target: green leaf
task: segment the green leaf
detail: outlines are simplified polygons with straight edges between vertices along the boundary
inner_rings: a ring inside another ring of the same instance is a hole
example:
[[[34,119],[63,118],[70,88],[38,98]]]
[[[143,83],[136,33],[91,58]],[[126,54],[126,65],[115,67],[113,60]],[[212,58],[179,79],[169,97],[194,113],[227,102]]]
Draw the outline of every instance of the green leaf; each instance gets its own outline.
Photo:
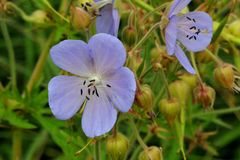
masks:
[[[226,16],[220,23],[216,31],[215,31],[213,35],[212,42],[210,43],[214,43],[220,35],[224,28],[228,20],[228,16]]]
[[[7,121],[8,123],[14,126],[25,129],[32,129],[36,128],[36,126],[30,123],[26,120],[24,119],[19,115],[14,112],[14,111],[2,108],[0,108],[0,119]]]

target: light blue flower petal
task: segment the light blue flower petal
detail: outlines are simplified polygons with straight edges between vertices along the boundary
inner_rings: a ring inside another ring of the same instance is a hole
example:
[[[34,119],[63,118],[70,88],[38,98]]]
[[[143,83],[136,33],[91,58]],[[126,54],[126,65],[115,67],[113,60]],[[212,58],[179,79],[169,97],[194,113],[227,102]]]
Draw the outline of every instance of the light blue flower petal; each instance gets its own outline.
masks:
[[[85,99],[85,96],[80,94],[81,86],[83,81],[78,77],[74,76],[66,76],[60,75],[62,76],[57,76],[51,79],[51,80],[48,85],[48,94],[49,104],[52,112],[57,119],[64,120],[71,118],[80,108],[82,104]]]
[[[114,31],[113,35],[117,37],[118,36],[118,32],[119,28],[120,20],[119,14],[117,9],[113,9],[112,15],[113,13],[114,27]]]
[[[110,34],[116,36],[117,36],[119,24],[119,20],[118,11],[114,9],[112,4],[108,4],[106,5],[100,9],[100,17],[99,15],[96,19],[96,27],[97,33],[105,33]]]
[[[175,50],[176,43],[177,37],[177,27],[178,17],[176,16],[172,16],[174,17],[171,17],[169,22],[165,30],[165,34],[166,48],[169,55],[173,55]]]
[[[62,69],[71,73],[74,74],[82,76],[89,76],[90,73],[92,69],[93,65],[92,59],[90,55],[90,51],[87,45],[87,44],[80,40],[64,40],[51,48],[50,52],[51,56],[52,59],[55,64]]]
[[[114,106],[115,107],[122,112],[127,112],[131,107],[134,101],[136,89],[136,83],[135,78],[133,72],[129,69],[125,67],[122,67],[115,72],[111,74],[106,76],[105,80],[103,82],[106,87],[105,89],[107,94]],[[106,86],[109,85],[111,86]]]
[[[204,50],[210,43],[212,38],[213,26],[212,18],[206,13],[204,12],[190,12],[182,16],[178,22],[179,29],[178,32],[178,40],[189,50],[195,52]]]
[[[121,41],[117,38],[111,35],[103,33],[99,33],[99,34],[94,35],[89,41],[88,45],[92,52],[95,68],[96,72],[104,74],[110,71],[110,72],[121,67],[122,67],[125,62],[126,58],[126,51]]]
[[[195,70],[194,69],[191,65],[187,57],[179,45],[176,45],[176,50],[175,55],[179,61],[180,63],[189,73],[194,74],[195,74]]]
[[[191,1],[192,0],[174,0],[173,4],[172,4],[169,12],[168,15],[169,18],[172,17],[172,16],[177,14],[188,5]]]
[[[90,97],[90,99],[87,103],[83,113],[82,120],[82,126],[83,130],[86,135],[87,136],[92,138],[98,136],[99,136],[108,132],[112,129],[116,121],[117,117],[117,111],[112,105],[108,99],[106,94],[105,94],[103,90],[98,90],[99,92],[99,97],[95,96]]]

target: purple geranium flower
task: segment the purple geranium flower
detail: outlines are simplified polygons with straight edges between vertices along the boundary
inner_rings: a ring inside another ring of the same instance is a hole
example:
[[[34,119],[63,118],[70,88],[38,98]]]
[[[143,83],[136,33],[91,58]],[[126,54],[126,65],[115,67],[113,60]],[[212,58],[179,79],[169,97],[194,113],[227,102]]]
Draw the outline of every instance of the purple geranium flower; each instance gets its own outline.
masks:
[[[119,20],[119,15],[117,10],[113,8],[114,0],[94,0],[97,4],[99,3],[103,3],[105,1],[110,1],[110,3],[108,3],[101,8],[100,10],[100,14],[96,19],[96,27],[97,33],[107,33],[113,35],[117,37],[119,26],[120,18]]]
[[[195,75],[195,71],[188,60],[180,45],[183,45],[187,50],[195,52],[204,50],[209,44],[211,40],[212,36],[212,31],[213,25],[211,17],[206,13],[197,11],[198,12],[191,12],[184,14],[180,15],[176,15],[189,4],[191,0],[175,0],[172,5],[168,14],[169,22],[165,30],[166,47],[169,55],[173,55],[174,54],[185,69],[189,72]]]
[[[135,97],[136,85],[134,75],[129,69],[123,66],[126,59],[126,52],[124,47],[120,40],[110,34],[100,33],[92,37],[87,44],[80,40],[65,40],[52,47],[50,51],[53,62],[62,69],[71,73],[71,76],[62,75],[52,78],[48,85],[49,97],[49,104],[52,112],[56,118],[63,120],[69,119],[78,112],[81,106],[85,106],[82,118],[82,127],[85,134],[89,137],[99,136],[111,130],[116,121],[118,110],[122,112],[127,112],[131,107]]]

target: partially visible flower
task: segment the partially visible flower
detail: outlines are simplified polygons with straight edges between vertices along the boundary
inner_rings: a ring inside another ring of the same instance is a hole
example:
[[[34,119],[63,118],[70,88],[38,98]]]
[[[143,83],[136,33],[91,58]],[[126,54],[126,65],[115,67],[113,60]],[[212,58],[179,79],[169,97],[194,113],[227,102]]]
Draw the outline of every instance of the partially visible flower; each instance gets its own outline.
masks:
[[[62,69],[70,72],[73,76],[68,76],[62,75],[52,78],[48,85],[49,99],[49,103],[51,110],[55,117],[61,120],[65,120],[70,118],[77,113],[81,106],[85,106],[82,117],[82,127],[85,134],[89,137],[94,137],[99,136],[111,130],[116,121],[118,111],[127,112],[131,107],[135,97],[136,85],[134,74],[127,68],[122,66],[124,65],[126,58],[126,51],[122,43],[115,37],[104,33],[100,33],[92,37],[87,44],[80,40],[65,40],[54,46],[50,50],[52,59],[55,64]]]
[[[114,10],[114,5],[113,5],[115,0],[94,0],[97,4],[100,3],[104,3],[106,1],[110,1],[110,3],[108,3],[101,8],[99,14],[100,14],[96,19],[96,27],[97,33],[105,33],[113,35],[117,37],[119,26],[120,20],[118,12],[115,8]]]
[[[175,0],[172,5],[168,14],[169,22],[165,30],[166,47],[169,55],[175,55],[183,67],[191,74],[195,74],[195,71],[188,60],[187,57],[180,46],[183,45],[187,50],[195,52],[201,51],[205,49],[209,44],[211,40],[212,36],[213,24],[212,19],[207,13],[198,11],[194,12],[190,12],[185,14],[179,14],[179,12],[189,4],[191,0]]]

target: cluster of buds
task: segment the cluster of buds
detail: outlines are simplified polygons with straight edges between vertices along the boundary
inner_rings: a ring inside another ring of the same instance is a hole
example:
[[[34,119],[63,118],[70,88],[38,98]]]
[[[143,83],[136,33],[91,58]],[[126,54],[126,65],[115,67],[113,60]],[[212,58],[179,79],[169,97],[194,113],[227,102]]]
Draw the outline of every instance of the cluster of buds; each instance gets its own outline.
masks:
[[[113,160],[121,160],[125,158],[123,157],[125,157],[129,147],[129,142],[127,138],[122,134],[120,133],[116,133],[114,136],[114,134],[108,137],[107,140],[106,146],[107,150],[107,152],[112,159]]]
[[[144,151],[141,152],[138,159],[141,160],[163,160],[162,151],[162,149],[155,146],[149,146],[151,147],[147,147]]]

